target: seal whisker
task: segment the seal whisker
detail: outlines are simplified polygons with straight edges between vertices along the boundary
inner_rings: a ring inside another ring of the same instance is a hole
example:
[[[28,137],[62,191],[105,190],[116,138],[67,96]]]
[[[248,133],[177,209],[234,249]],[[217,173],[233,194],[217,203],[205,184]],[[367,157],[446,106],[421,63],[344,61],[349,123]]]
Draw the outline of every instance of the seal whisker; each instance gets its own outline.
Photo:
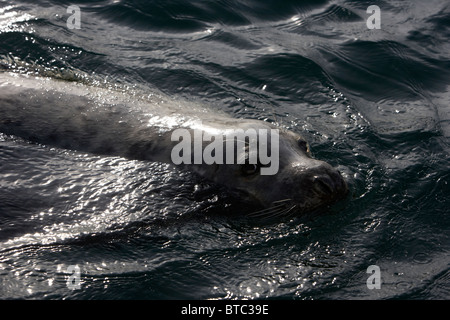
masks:
[[[271,207],[258,211],[253,212],[249,214],[248,215],[248,216],[255,217],[261,217],[273,214],[280,210],[284,209],[284,204],[279,204],[279,205]]]
[[[256,216],[261,215],[267,214],[275,211],[284,207],[284,205],[279,205],[271,207],[265,209],[254,212],[253,211],[250,215]]]
[[[284,214],[292,212],[296,205],[289,205],[293,202],[292,201],[291,199],[281,199],[283,200],[278,200],[272,203],[274,204],[274,205],[268,208],[250,213],[251,214],[248,214],[249,217],[260,218],[267,218],[283,216]]]
[[[272,204],[276,204],[281,203],[290,202],[293,200],[288,198],[286,199],[278,200],[273,202]]]
[[[275,217],[277,218],[285,216],[290,216],[289,213],[293,211],[292,210],[297,206],[295,205],[294,205],[289,208],[287,208],[276,213],[272,216],[270,217]]]
[[[287,216],[288,217],[292,216],[294,213],[294,209],[298,206],[294,204],[293,206],[292,206],[283,213],[283,215]]]

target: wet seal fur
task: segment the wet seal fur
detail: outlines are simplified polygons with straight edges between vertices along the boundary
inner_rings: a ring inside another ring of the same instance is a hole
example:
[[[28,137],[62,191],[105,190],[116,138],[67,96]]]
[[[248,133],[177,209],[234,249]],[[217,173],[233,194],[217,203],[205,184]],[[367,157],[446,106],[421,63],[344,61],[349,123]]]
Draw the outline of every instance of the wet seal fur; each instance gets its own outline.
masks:
[[[171,139],[172,130],[182,128],[193,131],[192,125],[201,122],[205,128],[214,128],[215,132],[225,132],[231,128],[240,129],[279,129],[279,166],[278,173],[274,175],[259,175],[261,166],[257,164],[198,164],[184,165],[189,169],[209,180],[239,192],[241,196],[266,208],[257,212],[254,216],[275,215],[307,212],[345,197],[348,189],[345,180],[337,170],[325,162],[312,158],[306,141],[298,134],[278,128],[272,124],[263,121],[232,118],[219,112],[201,107],[193,103],[171,99],[161,94],[143,94],[137,91],[98,87],[77,82],[60,80],[52,78],[18,74],[0,71],[0,132],[20,137],[37,143],[96,154],[121,156],[134,159],[171,163],[171,151],[178,142]]]

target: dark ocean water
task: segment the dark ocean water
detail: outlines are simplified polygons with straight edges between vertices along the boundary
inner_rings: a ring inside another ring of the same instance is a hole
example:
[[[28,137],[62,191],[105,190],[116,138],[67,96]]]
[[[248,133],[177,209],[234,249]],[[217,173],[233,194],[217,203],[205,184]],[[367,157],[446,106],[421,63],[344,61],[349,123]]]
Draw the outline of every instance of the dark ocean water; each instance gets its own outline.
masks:
[[[0,62],[4,67],[21,72],[76,73],[90,83],[108,82],[132,87],[155,88],[171,95],[219,108],[234,117],[268,120],[306,136],[314,156],[340,168],[349,181],[350,193],[346,199],[313,217],[295,217],[263,222],[244,218],[248,209],[237,205],[226,193],[168,165],[92,155],[32,143],[0,133],[0,299],[240,299],[247,298],[316,299],[450,299],[450,41],[450,6],[448,1],[221,1],[120,1],[0,0]],[[372,15],[365,10],[372,4],[380,7],[381,29],[369,29],[365,21]],[[81,11],[80,29],[68,29],[69,5],[78,5]],[[381,289],[368,289],[368,266],[380,267]],[[73,274],[71,265],[80,268],[80,288],[71,291],[67,282]]]

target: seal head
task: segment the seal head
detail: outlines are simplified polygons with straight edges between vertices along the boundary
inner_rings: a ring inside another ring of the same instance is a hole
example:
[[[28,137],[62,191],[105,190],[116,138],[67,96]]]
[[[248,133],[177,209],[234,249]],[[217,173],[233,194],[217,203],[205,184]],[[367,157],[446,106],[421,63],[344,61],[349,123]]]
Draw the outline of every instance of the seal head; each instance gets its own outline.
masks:
[[[313,210],[332,203],[344,197],[348,191],[347,184],[339,171],[326,162],[312,158],[308,144],[303,137],[293,132],[285,130],[279,130],[278,149],[279,156],[277,173],[272,175],[261,175],[261,170],[267,166],[260,163],[250,163],[246,161],[242,164],[231,164],[195,165],[191,168],[202,176],[219,184],[225,185],[231,189],[239,190],[248,200],[256,202],[266,209],[260,212],[269,215],[288,213],[297,214]],[[274,125],[261,121],[246,120],[235,123],[235,127],[267,129],[268,134],[272,134],[270,129],[276,129]],[[268,146],[270,149],[272,140],[268,138]],[[251,156],[251,150],[246,159]]]

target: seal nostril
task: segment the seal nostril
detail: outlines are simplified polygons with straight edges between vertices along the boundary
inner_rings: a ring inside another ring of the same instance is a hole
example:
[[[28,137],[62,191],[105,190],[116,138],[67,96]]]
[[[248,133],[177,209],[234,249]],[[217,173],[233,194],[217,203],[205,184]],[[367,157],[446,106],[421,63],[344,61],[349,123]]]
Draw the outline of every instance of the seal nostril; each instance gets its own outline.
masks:
[[[319,192],[326,195],[332,194],[334,193],[334,189],[332,186],[332,182],[326,177],[316,177],[314,180],[314,188]]]

